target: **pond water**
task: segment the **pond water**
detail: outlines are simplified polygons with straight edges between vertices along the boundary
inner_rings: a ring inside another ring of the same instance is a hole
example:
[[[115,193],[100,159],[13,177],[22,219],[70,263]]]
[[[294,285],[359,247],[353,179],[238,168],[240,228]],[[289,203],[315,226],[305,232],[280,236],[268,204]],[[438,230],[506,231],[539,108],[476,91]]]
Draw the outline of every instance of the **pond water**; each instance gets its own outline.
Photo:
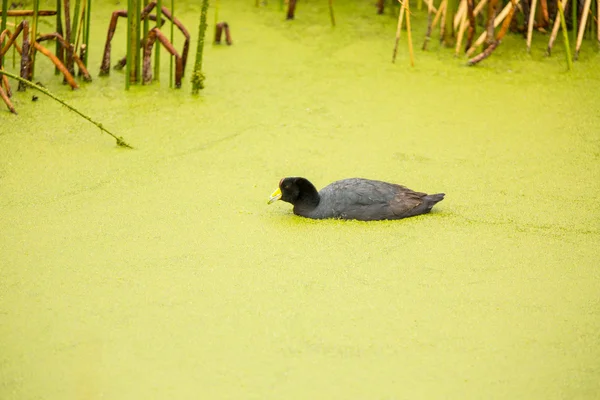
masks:
[[[399,399],[403,398],[594,399],[600,391],[600,205],[600,56],[592,40],[586,41],[574,70],[568,74],[560,40],[551,59],[542,56],[548,38],[537,33],[530,56],[521,37],[509,36],[492,57],[473,69],[432,40],[429,52],[416,51],[416,66],[410,69],[404,35],[396,65],[390,62],[396,23],[392,15],[377,16],[371,3],[336,5],[337,28],[329,26],[327,2],[300,1],[295,22],[285,22],[276,2],[257,9],[249,0],[221,4],[219,19],[230,23],[235,45],[205,48],[206,88],[198,98],[190,95],[189,73],[180,91],[168,89],[166,55],[160,84],[123,91],[123,73],[96,79],[109,15],[117,2],[94,3],[93,39],[90,63],[95,80],[72,93],[53,75],[48,61],[39,61],[36,79],[128,141],[136,150],[117,149],[112,138],[44,96],[32,103],[32,90],[13,98],[19,115],[0,112],[0,399],[328,398]],[[280,177],[302,175],[320,187],[338,179],[355,176],[402,183],[418,191],[447,193],[431,214],[394,222],[314,221],[294,216],[288,203],[265,204]],[[195,36],[200,6],[189,4],[176,10]],[[427,15],[417,11],[413,17],[416,47],[421,45]],[[113,62],[124,53],[124,29],[120,27],[115,38]]]

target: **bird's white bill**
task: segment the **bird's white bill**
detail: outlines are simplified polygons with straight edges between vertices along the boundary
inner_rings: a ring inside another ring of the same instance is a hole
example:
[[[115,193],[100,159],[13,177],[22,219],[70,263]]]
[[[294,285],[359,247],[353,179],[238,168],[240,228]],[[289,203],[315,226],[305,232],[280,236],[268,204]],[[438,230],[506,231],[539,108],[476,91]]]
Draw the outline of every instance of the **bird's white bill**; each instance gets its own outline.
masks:
[[[268,202],[268,204],[270,204],[276,201],[281,199],[282,195],[280,188],[279,188],[272,193]]]

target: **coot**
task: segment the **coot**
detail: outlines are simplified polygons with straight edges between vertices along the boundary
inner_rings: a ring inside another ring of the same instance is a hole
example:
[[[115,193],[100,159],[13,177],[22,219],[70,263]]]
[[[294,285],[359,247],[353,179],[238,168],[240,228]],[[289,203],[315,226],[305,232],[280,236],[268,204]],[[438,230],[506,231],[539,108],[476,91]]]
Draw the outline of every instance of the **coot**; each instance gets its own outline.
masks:
[[[414,191],[404,186],[380,181],[358,178],[345,179],[334,182],[319,191],[307,179],[300,177],[288,177],[281,179],[278,189],[274,191],[269,200],[268,205],[280,199],[292,204],[294,214],[313,219],[324,219],[329,218],[362,220],[364,221],[406,218],[430,212],[433,206],[444,198],[445,193],[429,194]]]

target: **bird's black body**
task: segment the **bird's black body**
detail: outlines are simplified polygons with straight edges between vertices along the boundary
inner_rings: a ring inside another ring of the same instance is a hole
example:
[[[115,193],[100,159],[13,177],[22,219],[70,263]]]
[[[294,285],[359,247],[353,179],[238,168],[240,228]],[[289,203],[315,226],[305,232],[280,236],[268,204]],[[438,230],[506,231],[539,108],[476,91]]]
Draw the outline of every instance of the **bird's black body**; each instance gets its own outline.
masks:
[[[281,200],[294,204],[294,213],[308,218],[317,219],[333,218],[362,220],[366,221],[373,220],[400,219],[427,213],[431,210],[433,206],[444,198],[443,193],[429,195],[425,193],[417,192],[400,185],[373,180],[358,178],[346,179],[334,182],[319,191],[307,179],[299,177],[288,177],[280,181]],[[272,198],[271,202],[280,198]]]

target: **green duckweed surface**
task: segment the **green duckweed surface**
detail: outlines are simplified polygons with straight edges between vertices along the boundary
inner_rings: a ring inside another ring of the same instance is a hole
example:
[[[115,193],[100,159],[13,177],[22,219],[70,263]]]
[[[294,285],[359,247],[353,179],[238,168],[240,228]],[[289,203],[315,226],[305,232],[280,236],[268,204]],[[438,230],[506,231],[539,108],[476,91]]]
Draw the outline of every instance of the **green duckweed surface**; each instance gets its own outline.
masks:
[[[600,393],[600,85],[599,52],[588,39],[572,72],[567,74],[560,40],[552,58],[542,57],[547,38],[537,33],[530,56],[520,36],[509,36],[490,59],[473,69],[432,40],[429,53],[418,51],[416,67],[410,69],[404,35],[396,65],[390,63],[396,21],[392,15],[376,16],[372,4],[336,5],[338,27],[330,28],[326,2],[299,2],[297,20],[286,23],[276,3],[256,9],[251,0],[222,4],[218,18],[231,24],[235,45],[205,48],[206,88],[199,98],[190,96],[189,72],[182,91],[168,90],[165,55],[162,83],[123,91],[123,74],[116,72],[70,93],[45,60],[39,62],[36,79],[134,145],[136,150],[117,149],[113,139],[45,96],[32,103],[33,90],[13,98],[20,115],[0,112],[0,394],[2,399],[455,399],[593,399]],[[303,175],[321,187],[334,180],[356,176],[402,183],[416,190],[448,194],[431,214],[395,222],[313,221],[294,216],[288,203],[265,204],[282,176]],[[108,20],[115,1],[96,4],[90,68],[96,77]],[[200,6],[189,4],[176,9],[191,32],[195,32]],[[422,40],[426,14],[414,12],[416,48]],[[124,53],[124,27],[118,29],[112,63]]]

